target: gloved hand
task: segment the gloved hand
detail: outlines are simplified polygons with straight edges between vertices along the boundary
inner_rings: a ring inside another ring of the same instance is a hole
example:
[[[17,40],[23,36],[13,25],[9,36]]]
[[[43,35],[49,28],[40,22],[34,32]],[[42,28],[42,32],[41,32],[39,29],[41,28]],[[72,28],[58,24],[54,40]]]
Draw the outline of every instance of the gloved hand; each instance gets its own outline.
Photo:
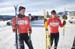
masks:
[[[15,30],[17,29],[13,29],[13,32],[17,31]]]
[[[48,31],[48,28],[44,29],[47,31]]]
[[[65,19],[63,22],[63,25],[67,24],[66,23]]]
[[[33,33],[32,32],[31,28],[30,30],[29,28],[29,34]]]

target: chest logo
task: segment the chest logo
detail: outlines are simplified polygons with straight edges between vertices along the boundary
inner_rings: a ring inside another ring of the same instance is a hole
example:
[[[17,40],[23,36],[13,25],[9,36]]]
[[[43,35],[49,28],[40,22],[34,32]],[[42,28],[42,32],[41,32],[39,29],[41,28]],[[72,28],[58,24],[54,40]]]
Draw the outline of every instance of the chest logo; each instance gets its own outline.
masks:
[[[28,24],[28,21],[24,20],[19,20],[18,23],[20,25],[24,25]]]
[[[55,26],[59,26],[59,22],[52,22],[48,25],[55,27]]]

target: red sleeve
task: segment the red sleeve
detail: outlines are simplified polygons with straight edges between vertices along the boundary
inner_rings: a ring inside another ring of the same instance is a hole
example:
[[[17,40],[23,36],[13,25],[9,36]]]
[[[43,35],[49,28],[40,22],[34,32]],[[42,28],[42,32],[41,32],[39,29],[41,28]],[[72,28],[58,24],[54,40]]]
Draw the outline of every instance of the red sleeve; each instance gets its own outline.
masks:
[[[15,29],[16,22],[16,18],[14,18],[16,17],[12,18],[12,31],[15,32],[15,31],[16,27]]]
[[[60,19],[59,20],[58,18],[60,27],[63,27],[64,26]]]
[[[27,17],[28,19],[28,28],[31,29],[30,19]]]
[[[30,29],[31,29],[31,28],[30,19],[28,24]]]
[[[30,32],[28,33],[32,33],[32,27],[31,29],[30,19],[28,17],[28,28]]]

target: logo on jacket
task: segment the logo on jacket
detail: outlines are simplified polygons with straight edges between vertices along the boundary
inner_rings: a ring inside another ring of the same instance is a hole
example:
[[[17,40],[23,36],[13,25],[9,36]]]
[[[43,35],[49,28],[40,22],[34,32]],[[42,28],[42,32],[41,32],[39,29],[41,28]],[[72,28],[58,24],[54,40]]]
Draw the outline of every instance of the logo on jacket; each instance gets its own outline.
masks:
[[[19,20],[18,23],[20,25],[24,25],[28,24],[28,21],[24,20]]]
[[[59,22],[52,22],[51,21],[50,26],[54,26],[52,27],[56,26],[59,26]]]

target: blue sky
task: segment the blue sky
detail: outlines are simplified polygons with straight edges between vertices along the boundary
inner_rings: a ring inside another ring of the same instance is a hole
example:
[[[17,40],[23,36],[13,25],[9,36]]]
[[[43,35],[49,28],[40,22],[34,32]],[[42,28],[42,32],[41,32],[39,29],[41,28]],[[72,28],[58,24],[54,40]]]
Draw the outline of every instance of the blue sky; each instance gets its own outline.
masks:
[[[21,5],[26,7],[26,14],[31,13],[34,15],[35,14],[42,14],[44,8],[45,9],[49,11],[49,12],[53,9],[57,10],[58,11],[71,10],[75,10],[75,5],[74,7],[75,3],[75,0],[0,0],[0,7],[1,11],[0,9],[0,15],[3,14],[1,15],[5,14],[9,15],[8,14],[14,15],[14,7],[12,7],[16,4],[18,4],[20,6]]]

